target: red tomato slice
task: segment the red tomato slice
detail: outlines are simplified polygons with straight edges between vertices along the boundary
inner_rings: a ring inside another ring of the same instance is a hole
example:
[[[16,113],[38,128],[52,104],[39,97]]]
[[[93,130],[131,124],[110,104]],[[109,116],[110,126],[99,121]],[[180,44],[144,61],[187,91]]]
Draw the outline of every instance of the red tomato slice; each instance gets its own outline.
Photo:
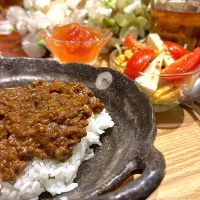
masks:
[[[124,44],[125,49],[131,49],[135,47],[139,48],[140,49],[145,48],[145,45],[136,40],[132,35],[128,34],[125,39]]]
[[[155,57],[155,53],[153,49],[148,48],[144,48],[135,53],[129,60],[123,73],[129,77],[134,80],[139,76],[139,72],[142,72],[147,66],[150,62]]]
[[[176,60],[189,53],[189,52],[180,45],[176,43],[169,41],[164,41],[164,44],[167,46],[168,50],[175,60]]]
[[[96,40],[97,38],[96,39],[97,34],[91,29],[86,27],[84,27],[76,23],[66,25],[63,29],[59,28],[60,29],[60,33],[57,31],[58,32],[57,37],[59,37],[63,35],[62,31],[63,33],[64,31],[64,36],[63,40],[79,42],[81,41]]]
[[[200,47],[198,47],[191,53],[189,53],[186,55],[177,60],[168,67],[163,70],[162,73],[165,74],[180,74],[190,72],[196,69],[200,64]],[[186,77],[184,76],[172,76],[170,77],[162,77],[163,79],[168,80],[176,80]]]

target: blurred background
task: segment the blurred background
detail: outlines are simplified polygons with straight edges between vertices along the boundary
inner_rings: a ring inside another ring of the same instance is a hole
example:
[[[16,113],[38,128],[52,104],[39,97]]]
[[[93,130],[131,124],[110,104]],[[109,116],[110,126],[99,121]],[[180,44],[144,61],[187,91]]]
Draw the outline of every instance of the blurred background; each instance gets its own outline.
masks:
[[[16,40],[16,36],[18,32],[19,46],[15,41],[13,45],[15,48],[14,56],[20,47],[30,57],[43,57],[48,55],[48,49],[44,42],[41,41],[41,37],[39,37],[38,32],[41,29],[47,28],[49,26],[53,26],[75,22],[111,30],[113,35],[104,49],[103,48],[104,53],[109,52],[115,47],[115,44],[122,44],[127,34],[131,34],[138,39],[144,39],[148,33],[150,28],[149,20],[150,8],[149,0],[81,0],[77,0],[75,1],[69,0],[0,0],[1,16],[0,33],[1,51],[8,51],[8,48],[4,49],[2,42],[2,39],[8,38],[6,42],[12,43],[12,40]]]

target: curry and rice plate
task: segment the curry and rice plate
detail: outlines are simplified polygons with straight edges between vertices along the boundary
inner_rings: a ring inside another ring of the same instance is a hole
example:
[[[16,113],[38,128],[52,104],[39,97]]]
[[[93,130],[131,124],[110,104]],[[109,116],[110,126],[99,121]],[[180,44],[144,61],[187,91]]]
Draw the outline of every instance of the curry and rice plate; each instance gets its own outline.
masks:
[[[79,167],[82,161],[89,159],[94,155],[93,150],[89,148],[92,144],[101,145],[99,139],[104,130],[113,126],[112,120],[106,111],[103,104],[94,95],[90,89],[82,83],[72,82],[65,83],[60,81],[44,82],[39,80],[26,87],[10,88],[6,88],[0,91],[0,200],[13,199],[17,200],[23,199],[30,200],[36,200],[41,193],[47,191],[54,195],[69,191],[77,187],[77,183],[73,182]]]

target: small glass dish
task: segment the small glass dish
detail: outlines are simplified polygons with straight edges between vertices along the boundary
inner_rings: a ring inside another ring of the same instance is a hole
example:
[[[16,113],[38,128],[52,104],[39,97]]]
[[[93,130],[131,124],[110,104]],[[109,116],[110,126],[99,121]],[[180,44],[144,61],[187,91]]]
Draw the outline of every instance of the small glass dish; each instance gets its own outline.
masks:
[[[187,73],[177,74],[164,74],[148,73],[138,72],[139,76],[147,77],[146,78],[147,80],[151,79],[151,77],[158,79],[158,84],[157,88],[153,91],[150,91],[145,87],[137,82],[136,82],[141,89],[143,91],[148,94],[154,106],[155,112],[161,112],[166,111],[173,108],[178,105],[186,98],[193,87],[200,73],[200,65],[198,68],[193,71]],[[120,56],[118,49],[115,49],[110,55],[110,67],[123,73],[127,70],[125,67],[118,64],[115,60],[118,56]],[[172,77],[177,77],[177,80],[167,80],[165,79],[170,78]]]
[[[55,38],[53,34],[61,34],[62,36],[61,38],[65,37],[64,34],[65,29],[69,24],[67,25],[62,25],[51,27],[41,30],[39,34],[43,38],[52,54],[55,59],[63,63],[73,63],[71,62],[80,63],[91,64],[95,63],[96,60],[100,52],[105,45],[112,36],[112,32],[108,30],[104,30],[96,27],[92,27],[84,25],[78,25],[81,27],[85,29],[95,35],[95,39],[93,39],[85,37],[86,39],[79,40],[59,39]],[[71,33],[73,35],[77,33]]]

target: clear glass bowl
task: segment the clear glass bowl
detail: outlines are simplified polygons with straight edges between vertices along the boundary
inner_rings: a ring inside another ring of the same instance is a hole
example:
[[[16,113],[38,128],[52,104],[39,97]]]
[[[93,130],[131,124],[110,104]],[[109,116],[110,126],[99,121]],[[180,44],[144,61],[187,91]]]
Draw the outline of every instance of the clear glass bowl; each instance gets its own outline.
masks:
[[[112,36],[112,32],[108,30],[103,30],[99,28],[95,27],[90,27],[85,25],[81,25],[81,27],[85,27],[86,28],[94,33],[95,33],[100,37],[96,37],[95,40],[74,41],[68,40],[60,40],[53,38],[52,37],[53,32],[54,34],[55,29],[60,28],[61,31],[66,25],[60,25],[53,27],[49,27],[40,31],[40,35],[45,41],[54,58],[61,62],[66,63],[74,62],[79,63],[93,64],[96,60],[100,52],[105,45]]]
[[[155,91],[151,91],[147,90],[144,86],[136,82],[138,84],[142,91],[146,92],[149,96],[154,106],[155,112],[162,112],[170,109],[180,104],[187,96],[193,87],[200,73],[200,65],[198,68],[193,71],[187,73],[177,74],[155,74],[139,72],[138,71],[139,75],[146,76],[147,80],[153,76],[154,78],[158,78],[158,80],[159,80],[157,89]],[[110,67],[121,72],[122,74],[126,70],[130,70],[128,69],[127,69],[123,66],[118,64],[115,60],[120,54],[117,48],[110,55]],[[178,77],[178,79],[176,80],[165,80],[170,77]]]

